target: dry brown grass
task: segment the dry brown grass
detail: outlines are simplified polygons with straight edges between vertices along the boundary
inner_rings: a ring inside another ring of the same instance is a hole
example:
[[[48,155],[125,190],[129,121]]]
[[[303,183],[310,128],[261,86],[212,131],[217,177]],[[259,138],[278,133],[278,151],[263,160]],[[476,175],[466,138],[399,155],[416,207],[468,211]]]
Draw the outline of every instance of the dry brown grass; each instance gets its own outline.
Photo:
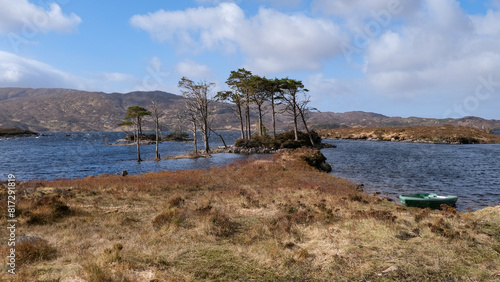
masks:
[[[500,136],[488,133],[483,130],[467,127],[446,125],[444,126],[423,126],[373,127],[351,128],[329,129],[321,129],[316,131],[323,137],[342,139],[365,140],[370,138],[382,141],[420,141],[440,143],[459,143],[463,144],[478,143],[500,143]]]
[[[9,276],[3,270],[2,279],[61,281],[75,280],[98,281],[190,281],[194,280],[257,281],[267,280],[379,281],[487,281],[500,279],[500,225],[497,208],[462,215],[451,209],[441,211],[423,210],[398,206],[381,198],[359,193],[353,183],[318,171],[308,166],[303,157],[285,153],[268,160],[250,160],[212,169],[153,173],[126,176],[106,175],[81,179],[19,184],[20,208],[18,233],[43,238],[43,246],[31,245],[29,249],[43,252],[19,267],[17,276]],[[37,186],[36,192],[24,196],[23,190]],[[49,211],[58,215],[49,217]]]

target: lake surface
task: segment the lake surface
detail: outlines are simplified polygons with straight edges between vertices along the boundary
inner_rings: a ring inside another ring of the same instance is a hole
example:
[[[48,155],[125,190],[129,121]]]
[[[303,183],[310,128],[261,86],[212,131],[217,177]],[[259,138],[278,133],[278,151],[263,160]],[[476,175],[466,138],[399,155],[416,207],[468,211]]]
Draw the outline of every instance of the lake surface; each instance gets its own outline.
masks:
[[[125,169],[130,174],[146,173],[152,171],[193,169],[206,168],[218,165],[224,165],[237,160],[247,159],[247,156],[231,154],[216,154],[211,158],[188,159],[153,161],[155,154],[155,145],[141,145],[141,158],[145,161],[138,163],[136,159],[136,146],[116,145],[107,145],[107,140],[112,143],[126,135],[122,132],[75,132],[61,133],[45,132],[48,136],[29,137],[0,139],[0,180],[7,180],[7,175],[11,173],[21,180],[51,180],[59,178],[74,178],[92,175],[121,173]],[[193,150],[193,142],[172,142],[162,142],[159,146],[160,155],[164,157],[172,155],[186,154]],[[224,132],[224,139],[229,144],[234,144],[235,140],[240,136],[238,132]],[[211,136],[211,147],[223,145],[219,137]],[[198,145],[200,150],[202,144],[200,139]]]
[[[334,175],[356,181],[365,185],[364,190],[368,192],[380,192],[399,202],[398,196],[405,193],[432,192],[443,195],[458,195],[457,209],[464,211],[468,208],[475,210],[487,206],[500,205],[500,144],[474,145],[446,145],[407,143],[339,140],[324,140],[338,146],[334,149],[327,149],[321,150],[332,166]]]
[[[500,205],[500,144],[488,145],[444,145],[383,142],[334,140],[324,140],[338,148],[321,150],[333,168],[332,174],[364,184],[366,192],[379,192],[396,200],[399,194],[419,192],[433,192],[459,196],[458,209],[464,211],[469,207],[474,210],[487,206]],[[131,174],[143,173],[153,171],[208,168],[219,165],[225,165],[237,160],[245,160],[247,156],[232,154],[216,154],[209,158],[153,161],[154,155],[154,145],[141,146],[141,154],[144,161],[137,164],[135,146],[124,146],[106,145],[106,140],[113,142],[125,136],[123,132],[76,132],[72,133],[45,133],[49,136],[0,139],[0,181],[7,181],[7,175],[11,173],[21,180],[51,180],[59,178],[72,178],[85,177],[89,175],[112,174],[126,170]],[[192,142],[163,142],[160,146],[161,156],[185,154],[193,150]],[[223,132],[226,144],[232,144],[240,136],[238,132]],[[211,136],[211,147],[223,145],[218,137]],[[251,156],[259,159],[263,155]]]

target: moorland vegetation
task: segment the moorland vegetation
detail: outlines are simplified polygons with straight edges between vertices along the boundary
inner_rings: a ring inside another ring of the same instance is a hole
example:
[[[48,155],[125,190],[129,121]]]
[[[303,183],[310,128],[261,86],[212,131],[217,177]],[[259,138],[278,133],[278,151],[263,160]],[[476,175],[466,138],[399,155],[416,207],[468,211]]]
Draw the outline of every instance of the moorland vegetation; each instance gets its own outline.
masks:
[[[4,263],[0,279],[14,281],[190,281],[194,280],[243,281],[451,281],[492,281],[500,279],[500,207],[491,207],[476,212],[460,213],[453,209],[431,210],[400,206],[382,197],[365,194],[353,182],[318,171],[307,164],[307,157],[318,153],[315,149],[302,148],[280,152],[266,159],[241,161],[227,166],[200,170],[168,171],[125,176],[113,175],[90,176],[82,179],[26,182],[17,183],[17,275],[8,274]],[[6,243],[8,234],[2,231],[0,239]],[[6,244],[1,244],[2,254],[6,253]],[[2,201],[6,200],[6,191],[2,190]],[[5,222],[6,213],[0,213],[1,220]]]

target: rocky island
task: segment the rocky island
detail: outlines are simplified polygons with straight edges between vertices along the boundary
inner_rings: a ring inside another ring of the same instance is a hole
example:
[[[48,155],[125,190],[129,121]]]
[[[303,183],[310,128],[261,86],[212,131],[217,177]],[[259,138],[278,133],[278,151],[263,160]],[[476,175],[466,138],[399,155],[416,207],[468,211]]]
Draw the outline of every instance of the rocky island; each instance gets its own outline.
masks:
[[[24,130],[16,128],[0,128],[0,138],[17,137],[40,136],[39,135],[41,134],[27,130]]]

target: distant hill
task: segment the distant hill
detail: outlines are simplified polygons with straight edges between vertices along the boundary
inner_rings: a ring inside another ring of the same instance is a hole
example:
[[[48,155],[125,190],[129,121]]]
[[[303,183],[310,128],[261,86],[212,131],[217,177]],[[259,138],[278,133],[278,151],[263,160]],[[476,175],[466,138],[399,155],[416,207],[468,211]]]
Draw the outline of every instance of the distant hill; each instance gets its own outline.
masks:
[[[337,113],[326,112],[320,113],[315,113],[311,115],[310,122],[314,128],[328,129],[337,128],[375,127],[409,126],[439,126],[448,124],[458,126],[464,126],[486,130],[500,130],[500,120],[488,120],[476,117],[466,117],[458,119],[443,119],[427,118],[411,117],[407,118],[395,117],[390,117],[379,114],[359,111],[353,111],[355,112]]]
[[[116,93],[90,92],[66,89],[0,88],[0,128],[17,128],[35,131],[118,131],[123,130],[116,125],[122,121],[129,106],[138,105],[150,109],[153,101],[158,101],[160,109],[163,113],[162,121],[166,130],[172,130],[178,125],[187,126],[187,121],[178,119],[178,112],[184,108],[184,97],[177,95],[160,91],[146,92],[133,92],[124,94]],[[500,130],[500,120],[487,120],[475,117],[468,117],[460,119],[437,119],[388,117],[380,114],[363,112],[334,113],[330,112],[311,112],[308,122],[315,128],[364,127],[381,126],[439,125],[448,124],[473,127],[481,129],[493,129]],[[222,103],[215,103],[215,117],[213,127],[218,130],[238,130],[239,125],[236,117],[228,104]],[[277,127],[282,130],[291,129],[292,125],[289,117],[278,115],[277,120]],[[270,125],[270,113],[263,118],[266,125]],[[153,128],[152,122],[146,120],[145,129]],[[254,123],[257,119],[254,112],[252,118]]]

